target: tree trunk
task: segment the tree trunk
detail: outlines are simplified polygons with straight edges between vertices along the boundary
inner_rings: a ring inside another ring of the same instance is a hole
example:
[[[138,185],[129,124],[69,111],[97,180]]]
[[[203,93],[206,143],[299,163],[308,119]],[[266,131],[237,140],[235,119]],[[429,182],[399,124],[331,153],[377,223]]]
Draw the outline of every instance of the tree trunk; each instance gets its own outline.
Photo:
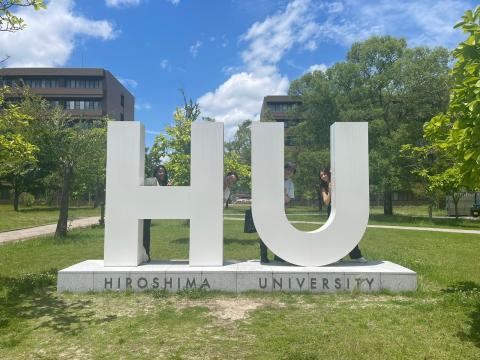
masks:
[[[63,180],[61,192],[60,207],[60,212],[55,233],[55,237],[61,238],[65,238],[67,236],[68,220],[69,200],[71,184],[72,177],[73,173],[73,169],[71,165],[65,165],[63,170],[63,174],[62,179]]]
[[[17,212],[19,211],[19,198],[21,194],[16,188],[14,191],[14,196],[13,203],[14,211]]]
[[[105,224],[105,201],[106,197],[105,188],[105,182],[104,184],[98,192],[99,196],[99,200],[101,209],[101,215],[99,223],[102,226],[106,225]]]
[[[452,198],[453,198],[455,211],[455,217],[457,220],[459,216],[458,215],[458,203],[460,199],[458,198],[459,199],[455,199],[454,195]]]
[[[102,194],[104,187],[97,181],[95,186],[95,190],[93,208],[97,209],[96,208],[102,203]]]
[[[384,215],[393,215],[392,193],[391,189],[388,187],[386,187],[384,191]]]
[[[429,219],[432,219],[433,217],[433,205],[430,203],[428,207],[428,213]]]

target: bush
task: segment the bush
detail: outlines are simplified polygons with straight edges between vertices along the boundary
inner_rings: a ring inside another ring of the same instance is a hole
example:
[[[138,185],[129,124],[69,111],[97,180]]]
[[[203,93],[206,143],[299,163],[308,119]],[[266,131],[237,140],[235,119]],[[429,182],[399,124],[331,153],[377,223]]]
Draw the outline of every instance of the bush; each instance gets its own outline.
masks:
[[[27,207],[31,207],[34,203],[35,202],[35,198],[32,194],[28,193],[22,193],[19,198],[19,200],[20,204]]]

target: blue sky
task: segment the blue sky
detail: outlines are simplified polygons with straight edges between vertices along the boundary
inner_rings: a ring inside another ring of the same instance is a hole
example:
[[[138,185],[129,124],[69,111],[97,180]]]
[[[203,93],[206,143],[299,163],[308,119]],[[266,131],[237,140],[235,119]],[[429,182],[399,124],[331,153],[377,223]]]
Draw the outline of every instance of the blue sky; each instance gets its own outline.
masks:
[[[405,1],[390,0],[370,1],[351,0],[335,1],[300,0],[50,0],[47,10],[34,13],[31,9],[21,10],[20,14],[27,22],[29,28],[19,33],[0,33],[0,56],[10,55],[6,66],[32,66],[99,67],[109,69],[136,97],[135,119],[145,123],[147,145],[151,145],[156,134],[172,123],[172,115],[176,107],[183,105],[179,89],[183,88],[188,96],[199,102],[203,114],[224,122],[226,139],[230,138],[240,122],[246,119],[258,119],[263,95],[286,94],[290,82],[311,69],[323,69],[338,61],[344,60],[350,45],[374,35],[392,35],[406,38],[410,46],[444,46],[452,50],[464,36],[461,31],[452,29],[465,10],[474,8],[476,2],[443,0]]]

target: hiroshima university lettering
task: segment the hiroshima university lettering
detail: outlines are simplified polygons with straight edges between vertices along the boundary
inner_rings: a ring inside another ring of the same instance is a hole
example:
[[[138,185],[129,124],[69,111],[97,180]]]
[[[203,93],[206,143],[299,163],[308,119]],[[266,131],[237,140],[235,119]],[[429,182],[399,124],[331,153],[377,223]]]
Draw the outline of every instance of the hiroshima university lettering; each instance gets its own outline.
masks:
[[[223,266],[223,123],[197,122],[192,124],[191,149],[191,185],[160,187],[142,186],[144,182],[144,130],[142,124],[135,122],[110,122],[108,129],[107,177],[105,247],[105,266],[136,266],[142,262],[142,219],[190,219],[190,237],[189,266]],[[294,228],[287,219],[284,208],[283,164],[284,160],[283,148],[284,132],[282,123],[252,123],[252,214],[259,236],[274,253],[292,264],[303,266],[320,266],[330,264],[342,258],[350,252],[361,239],[368,223],[369,209],[368,150],[368,132],[367,123],[344,123],[332,124],[331,134],[332,198],[332,212],[327,222],[315,231],[303,232]]]
[[[192,123],[191,150],[191,186],[144,186],[144,170],[145,150],[143,125],[138,122],[108,122],[106,210],[104,260],[88,260],[59,271],[57,291],[154,290],[178,291],[184,289],[219,290],[237,292],[250,290],[267,291],[296,291],[329,292],[358,290],[363,291],[375,291],[385,289],[392,291],[416,290],[416,273],[399,265],[386,261],[378,261],[361,264],[344,263],[329,265],[344,257],[359,243],[366,229],[369,213],[368,142],[368,128],[366,123],[335,123],[331,128],[332,212],[326,223],[317,230],[306,232],[295,229],[285,215],[283,174],[284,152],[284,134],[283,123],[252,123],[252,213],[258,235],[270,249],[288,263],[261,264],[257,261],[224,261],[223,252],[223,123],[199,122]],[[172,260],[143,264],[143,219],[190,219],[189,261]]]

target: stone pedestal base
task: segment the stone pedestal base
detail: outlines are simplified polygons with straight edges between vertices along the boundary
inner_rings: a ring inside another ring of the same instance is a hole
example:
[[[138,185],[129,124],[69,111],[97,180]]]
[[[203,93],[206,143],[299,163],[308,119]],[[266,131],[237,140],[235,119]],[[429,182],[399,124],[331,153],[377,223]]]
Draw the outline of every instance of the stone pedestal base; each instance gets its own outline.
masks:
[[[341,262],[333,265],[321,267],[303,267],[274,263],[264,265],[256,261],[227,261],[222,267],[190,267],[187,261],[178,260],[153,262],[135,267],[105,267],[103,260],[88,260],[59,271],[57,288],[58,292],[117,291],[124,291],[128,289],[135,291],[157,290],[178,291],[189,289],[216,290],[231,292],[242,292],[252,290],[269,292],[274,291],[296,292],[303,291],[308,292],[331,293],[346,291],[368,292],[386,290],[394,292],[415,291],[417,286],[417,276],[415,272],[399,265],[386,261],[372,261],[365,263]]]

